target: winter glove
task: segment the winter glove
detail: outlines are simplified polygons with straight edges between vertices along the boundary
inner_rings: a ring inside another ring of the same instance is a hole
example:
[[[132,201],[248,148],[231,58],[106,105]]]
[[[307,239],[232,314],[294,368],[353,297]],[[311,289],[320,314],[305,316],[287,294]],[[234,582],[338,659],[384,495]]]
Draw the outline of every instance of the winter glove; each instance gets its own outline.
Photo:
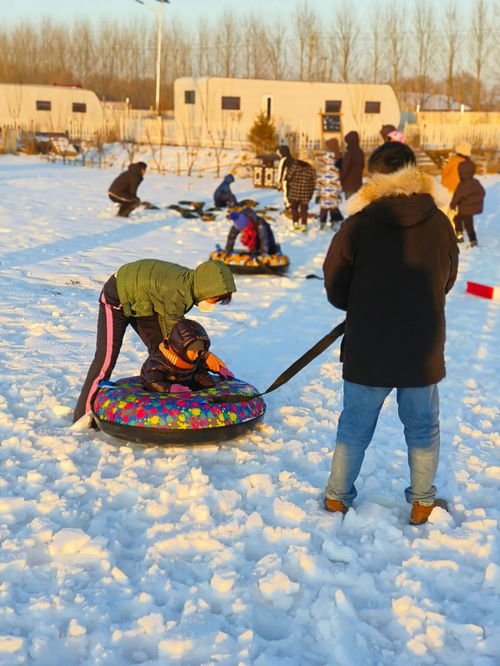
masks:
[[[217,356],[210,352],[205,356],[204,361],[209,370],[218,374],[225,378],[234,377],[234,375],[229,371],[227,367]]]
[[[173,383],[170,388],[169,392],[178,393],[191,392],[191,390],[189,387],[175,383]]]
[[[315,203],[318,204],[320,203],[320,197],[319,195],[315,197]]]
[[[221,245],[217,243],[215,246],[216,250],[220,252],[222,252],[223,251]]]

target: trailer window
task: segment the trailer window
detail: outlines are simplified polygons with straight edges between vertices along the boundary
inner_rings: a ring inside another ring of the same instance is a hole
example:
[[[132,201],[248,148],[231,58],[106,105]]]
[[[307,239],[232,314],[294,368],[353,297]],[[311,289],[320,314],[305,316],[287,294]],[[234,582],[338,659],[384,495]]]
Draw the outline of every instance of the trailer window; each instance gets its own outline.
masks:
[[[195,90],[185,90],[184,93],[184,103],[187,104],[195,104]]]
[[[342,103],[340,100],[329,100],[325,101],[325,113],[338,113],[341,111],[341,107]]]
[[[51,109],[51,101],[40,100],[36,100],[36,110],[41,111],[50,111]]]
[[[223,96],[221,99],[221,108],[228,110],[240,110],[240,97],[235,97]]]
[[[366,101],[365,104],[365,113],[369,114],[367,113],[379,114],[380,112],[381,103],[377,101]]]
[[[72,111],[76,113],[86,113],[86,103],[73,103],[72,106]]]

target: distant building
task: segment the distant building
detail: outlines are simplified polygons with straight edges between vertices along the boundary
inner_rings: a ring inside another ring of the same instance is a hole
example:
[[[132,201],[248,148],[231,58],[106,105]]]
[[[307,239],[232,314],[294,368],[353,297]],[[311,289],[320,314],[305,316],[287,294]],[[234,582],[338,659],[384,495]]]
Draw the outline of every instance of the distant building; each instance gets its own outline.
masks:
[[[83,88],[53,85],[46,85],[2,83],[0,87],[0,127],[13,127],[20,130],[48,133],[67,133],[71,136],[80,136],[94,133],[101,130],[104,125],[104,112],[100,101],[95,92]]]
[[[380,144],[379,130],[383,124],[400,125],[400,108],[394,92],[389,85],[380,84],[341,83],[211,77],[198,78],[179,78],[174,83],[174,100],[177,143],[182,144],[241,146],[247,144],[247,135],[258,113],[263,112],[273,119],[280,139],[296,147],[323,148],[325,140],[335,137],[342,139],[347,132],[357,130],[364,144]]]

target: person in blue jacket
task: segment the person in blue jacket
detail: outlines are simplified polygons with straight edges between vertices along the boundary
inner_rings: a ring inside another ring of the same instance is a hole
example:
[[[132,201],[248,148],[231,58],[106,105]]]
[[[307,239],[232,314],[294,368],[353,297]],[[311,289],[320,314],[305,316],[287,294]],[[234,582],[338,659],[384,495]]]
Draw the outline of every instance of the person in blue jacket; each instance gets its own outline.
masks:
[[[237,200],[235,196],[232,192],[230,186],[234,181],[234,176],[231,174],[227,174],[224,178],[222,182],[216,189],[213,196],[214,198],[214,205],[220,208],[231,207],[237,205]]]
[[[247,208],[240,212],[232,212],[229,216],[233,223],[227,238],[225,250],[226,254],[232,254],[236,239],[240,234],[240,239],[243,245],[247,246],[249,254],[275,254],[279,252],[279,247],[275,240],[273,232],[268,222],[257,215],[251,208]]]

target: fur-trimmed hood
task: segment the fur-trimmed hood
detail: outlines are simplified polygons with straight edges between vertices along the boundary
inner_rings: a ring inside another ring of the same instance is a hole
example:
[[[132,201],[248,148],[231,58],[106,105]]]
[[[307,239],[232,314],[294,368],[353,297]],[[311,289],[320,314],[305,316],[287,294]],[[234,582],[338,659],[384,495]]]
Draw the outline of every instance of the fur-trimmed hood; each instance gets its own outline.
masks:
[[[420,171],[417,167],[410,165],[398,171],[388,174],[376,173],[370,176],[368,181],[346,202],[345,208],[348,215],[353,215],[360,212],[371,204],[384,198],[407,197],[417,194],[426,194],[430,195],[437,207],[443,207],[448,205],[450,197],[446,190],[441,186],[429,175]]]

